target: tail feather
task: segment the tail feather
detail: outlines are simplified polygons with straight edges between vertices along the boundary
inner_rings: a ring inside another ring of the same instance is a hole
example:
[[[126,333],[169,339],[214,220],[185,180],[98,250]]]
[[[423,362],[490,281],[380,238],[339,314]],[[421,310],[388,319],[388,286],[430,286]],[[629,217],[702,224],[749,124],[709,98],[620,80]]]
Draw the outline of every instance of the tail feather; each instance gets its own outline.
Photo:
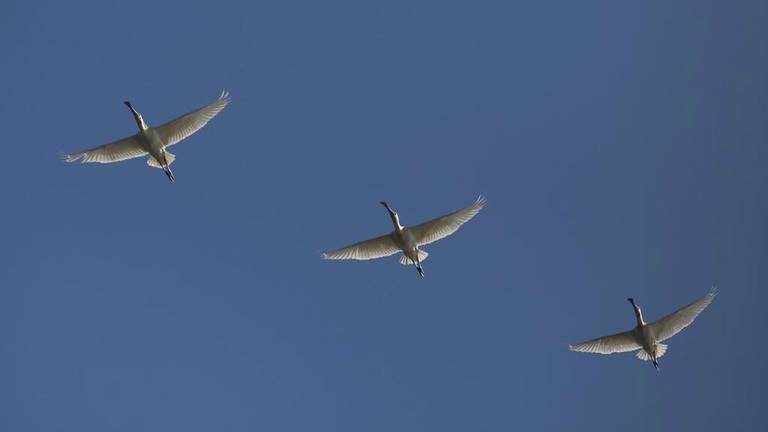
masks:
[[[156,168],[163,168],[162,166],[154,157],[150,155],[148,158],[147,163],[150,166]],[[165,157],[167,161],[169,167],[174,161],[176,156],[170,152],[166,151],[165,153]]]
[[[405,265],[414,265],[415,263],[408,257],[404,254],[401,254],[400,258],[399,259],[400,264]],[[419,250],[418,255],[419,262],[422,262],[426,260],[429,254],[425,251],[421,250]]]
[[[647,361],[651,360],[651,356],[644,350],[646,349],[641,349],[636,353],[636,357],[641,360],[643,361]]]
[[[668,347],[666,344],[658,343],[656,345],[656,359],[661,358],[666,352]],[[644,349],[640,349],[636,354],[637,358],[643,361],[648,361],[653,359]]]
[[[156,168],[162,168],[162,167],[153,156],[150,155],[147,160],[147,164],[151,167]]]

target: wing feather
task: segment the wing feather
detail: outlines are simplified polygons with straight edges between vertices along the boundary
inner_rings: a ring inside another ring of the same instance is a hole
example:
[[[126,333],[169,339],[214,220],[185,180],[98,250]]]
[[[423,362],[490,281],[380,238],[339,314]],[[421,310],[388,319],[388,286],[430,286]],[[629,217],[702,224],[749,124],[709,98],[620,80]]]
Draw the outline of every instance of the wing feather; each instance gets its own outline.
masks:
[[[344,260],[344,259],[367,260],[379,258],[392,255],[400,251],[389,233],[379,237],[355,243],[351,245],[332,251],[324,253],[320,256],[325,259]]]
[[[231,100],[229,93],[224,91],[217,100],[204,107],[200,108],[161,125],[155,128],[165,146],[170,146],[177,143],[193,134],[203,127],[229,104]]]
[[[593,353],[606,354],[633,351],[641,348],[641,345],[637,343],[633,330],[598,338],[583,342],[569,345],[569,349],[572,351]]]
[[[648,324],[651,328],[658,342],[660,342],[670,338],[691,324],[702,311],[710,305],[717,293],[714,287],[710,292],[700,299],[679,309],[672,313],[652,323]]]
[[[474,217],[486,205],[486,200],[483,196],[479,196],[475,202],[469,206],[452,212],[434,219],[408,228],[413,232],[419,246],[431,243],[446,237],[454,233],[465,223]]]
[[[68,162],[74,162],[79,160],[83,163],[112,163],[143,156],[148,153],[142,149],[136,134],[107,144],[81,151],[64,155],[63,159]]]

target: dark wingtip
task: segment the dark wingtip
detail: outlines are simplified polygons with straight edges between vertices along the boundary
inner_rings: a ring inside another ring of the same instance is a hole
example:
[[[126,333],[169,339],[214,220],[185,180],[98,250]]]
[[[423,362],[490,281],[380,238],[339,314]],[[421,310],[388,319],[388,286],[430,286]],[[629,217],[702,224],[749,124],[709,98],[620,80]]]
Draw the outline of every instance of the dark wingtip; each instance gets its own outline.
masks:
[[[123,103],[130,108],[131,106],[131,105],[130,101],[124,101]]]

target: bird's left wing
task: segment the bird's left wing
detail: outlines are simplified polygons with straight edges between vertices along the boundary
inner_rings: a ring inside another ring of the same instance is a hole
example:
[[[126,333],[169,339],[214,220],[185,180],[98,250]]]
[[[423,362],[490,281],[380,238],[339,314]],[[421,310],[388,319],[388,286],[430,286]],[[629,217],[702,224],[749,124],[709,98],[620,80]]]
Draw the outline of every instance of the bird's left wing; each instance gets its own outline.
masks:
[[[143,156],[148,153],[142,148],[136,134],[132,136],[99,146],[81,151],[63,155],[63,159],[68,162],[74,162],[79,160],[83,163],[112,163]]]
[[[173,145],[195,133],[204,126],[229,104],[231,100],[229,93],[224,91],[217,100],[204,107],[188,113],[155,128],[165,146],[169,146]]]
[[[322,253],[322,258],[327,259],[341,260],[345,259],[364,260],[374,259],[392,255],[400,250],[393,240],[391,235],[387,234],[382,236],[356,243],[333,251]]]
[[[472,219],[486,204],[486,200],[483,196],[479,196],[475,202],[469,206],[452,212],[432,220],[408,228],[414,235],[419,246],[431,243],[446,237],[452,234],[458,230],[460,226]]]
[[[652,323],[648,324],[656,338],[656,340],[660,342],[670,338],[692,323],[695,319],[713,300],[717,293],[714,287],[710,292],[700,299]]]
[[[569,349],[572,351],[593,353],[608,354],[632,351],[642,348],[637,342],[632,330],[620,333],[598,338],[588,341],[569,345]]]

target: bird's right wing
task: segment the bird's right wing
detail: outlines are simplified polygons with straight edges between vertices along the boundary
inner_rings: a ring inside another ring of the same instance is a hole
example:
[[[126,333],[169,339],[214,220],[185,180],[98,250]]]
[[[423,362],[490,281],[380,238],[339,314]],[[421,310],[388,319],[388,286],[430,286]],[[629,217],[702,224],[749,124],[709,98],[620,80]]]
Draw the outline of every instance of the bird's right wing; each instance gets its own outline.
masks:
[[[569,345],[569,349],[572,351],[593,353],[608,354],[633,351],[641,348],[641,344],[638,344],[632,330],[579,343]]]
[[[475,202],[469,206],[452,212],[437,218],[409,228],[414,234],[417,242],[419,246],[428,244],[446,237],[454,233],[465,223],[474,217],[485,205],[486,201],[483,196],[479,196]]]
[[[83,163],[112,163],[143,156],[148,153],[142,149],[136,135],[129,137],[110,143],[82,151],[64,155],[63,159],[68,162],[74,162],[79,160]]]
[[[356,243],[333,251],[322,253],[322,258],[327,259],[342,260],[346,259],[363,260],[367,260],[379,258],[392,255],[396,253],[400,250],[393,240],[390,234],[389,234]]]
[[[165,146],[170,146],[177,143],[193,134],[203,127],[231,102],[231,99],[228,92],[224,91],[217,100],[203,107],[188,113],[168,122],[158,126],[155,128]]]
[[[648,324],[656,338],[660,342],[670,338],[692,323],[695,319],[713,300],[716,295],[716,290],[713,288],[710,292],[700,299],[652,323]]]

